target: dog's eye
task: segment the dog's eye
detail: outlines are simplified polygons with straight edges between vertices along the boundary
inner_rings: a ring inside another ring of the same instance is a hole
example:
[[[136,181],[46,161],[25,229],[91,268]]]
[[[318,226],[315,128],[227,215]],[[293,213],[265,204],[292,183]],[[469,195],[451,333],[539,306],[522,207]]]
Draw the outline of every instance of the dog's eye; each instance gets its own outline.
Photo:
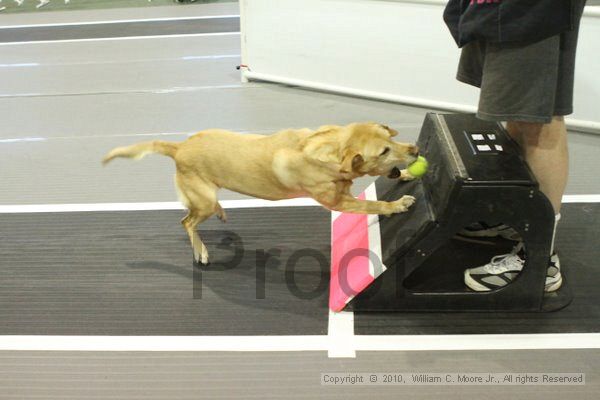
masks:
[[[390,151],[390,147],[386,147],[380,155],[381,156],[382,156],[386,154]]]

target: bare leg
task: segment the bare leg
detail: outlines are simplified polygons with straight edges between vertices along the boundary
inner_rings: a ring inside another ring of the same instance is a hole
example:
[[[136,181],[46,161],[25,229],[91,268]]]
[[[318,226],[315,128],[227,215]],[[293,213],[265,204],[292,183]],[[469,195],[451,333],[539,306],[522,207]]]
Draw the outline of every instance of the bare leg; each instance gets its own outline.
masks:
[[[545,124],[511,121],[507,122],[507,129],[510,135],[518,142],[522,149],[524,157],[539,183],[541,191],[548,197],[556,214],[560,213],[562,197],[567,183],[569,162],[566,128],[563,117],[554,117],[551,123]]]

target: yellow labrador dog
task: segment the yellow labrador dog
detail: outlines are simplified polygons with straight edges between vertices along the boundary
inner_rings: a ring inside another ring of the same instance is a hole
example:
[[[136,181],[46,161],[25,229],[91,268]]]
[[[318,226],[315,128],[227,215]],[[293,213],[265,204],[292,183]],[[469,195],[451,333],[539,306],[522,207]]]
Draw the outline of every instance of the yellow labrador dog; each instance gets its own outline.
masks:
[[[387,215],[404,212],[416,201],[412,196],[405,196],[393,202],[359,200],[353,197],[350,191],[353,179],[366,175],[377,176],[382,175],[407,180],[414,179],[404,170],[400,171],[399,166],[413,163],[419,154],[415,145],[393,142],[392,137],[397,135],[396,131],[386,126],[374,123],[355,123],[345,126],[326,125],[316,130],[305,129],[281,131],[272,135],[242,134],[217,129],[202,131],[179,143],[160,141],[151,141],[113,149],[103,159],[104,164],[118,157],[139,159],[150,153],[159,153],[175,160],[176,168],[175,182],[182,202],[189,210],[187,216],[181,221],[191,241],[195,260],[203,264],[208,264],[208,252],[196,230],[197,225],[215,213],[224,222],[227,216],[217,200],[216,192],[220,187],[263,199],[276,200],[303,197],[311,197],[328,209],[344,212]]]

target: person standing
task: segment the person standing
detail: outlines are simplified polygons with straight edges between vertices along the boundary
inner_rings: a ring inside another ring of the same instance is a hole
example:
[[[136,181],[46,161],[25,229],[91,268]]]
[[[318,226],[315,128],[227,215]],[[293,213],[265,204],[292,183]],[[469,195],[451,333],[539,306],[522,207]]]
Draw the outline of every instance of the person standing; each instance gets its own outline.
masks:
[[[555,226],[546,278],[545,291],[556,291],[562,284],[559,259],[554,248],[554,238],[561,211],[561,203],[568,177],[568,155],[567,134],[564,116],[573,113],[573,94],[576,52],[579,26],[586,0],[449,0],[444,13],[444,19],[458,46],[462,48],[456,79],[460,81],[480,88],[477,117],[484,120],[505,122],[507,131],[520,147],[524,158],[538,181],[540,189],[550,201],[555,211]],[[464,275],[465,284],[474,291],[488,291],[507,285],[519,274],[525,262],[526,250],[515,231],[505,225],[491,226],[480,223],[462,230],[460,235],[474,237],[490,237],[501,236],[518,241],[511,253],[496,256],[489,263],[479,267],[466,269]]]

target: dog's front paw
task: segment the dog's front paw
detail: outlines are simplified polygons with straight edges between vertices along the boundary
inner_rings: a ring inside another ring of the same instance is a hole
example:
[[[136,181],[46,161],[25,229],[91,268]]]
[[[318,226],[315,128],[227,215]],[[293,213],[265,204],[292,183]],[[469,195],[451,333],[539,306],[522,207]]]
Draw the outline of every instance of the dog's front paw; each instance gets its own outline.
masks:
[[[393,207],[394,213],[399,213],[406,212],[410,206],[414,204],[416,200],[413,196],[406,195],[401,198],[400,199],[393,202]]]

